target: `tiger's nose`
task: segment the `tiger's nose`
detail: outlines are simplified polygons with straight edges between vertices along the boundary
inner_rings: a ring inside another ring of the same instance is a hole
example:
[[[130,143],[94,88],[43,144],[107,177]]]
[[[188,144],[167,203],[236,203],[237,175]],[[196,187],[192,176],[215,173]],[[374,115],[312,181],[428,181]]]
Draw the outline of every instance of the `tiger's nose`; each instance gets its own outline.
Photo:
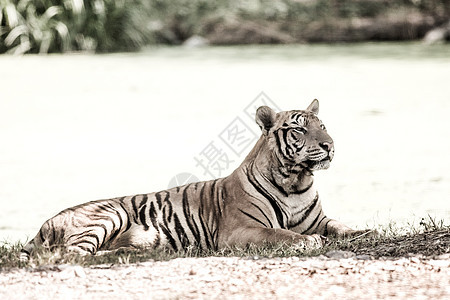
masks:
[[[332,141],[331,143],[329,142],[322,142],[318,144],[320,145],[320,146],[329,153],[332,149],[333,148]]]

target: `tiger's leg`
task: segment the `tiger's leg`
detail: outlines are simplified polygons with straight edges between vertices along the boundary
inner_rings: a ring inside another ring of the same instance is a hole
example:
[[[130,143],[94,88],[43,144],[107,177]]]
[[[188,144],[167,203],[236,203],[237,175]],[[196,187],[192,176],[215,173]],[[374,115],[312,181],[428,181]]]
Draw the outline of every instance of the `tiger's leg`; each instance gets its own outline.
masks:
[[[131,247],[147,243],[152,243],[156,230],[151,226],[138,225],[131,221],[126,211],[123,206],[111,200],[88,203],[74,210],[70,210],[55,217],[56,218],[64,219],[64,223],[60,220],[53,223],[60,224],[66,223],[70,225],[64,229],[63,244],[67,250],[82,255],[90,254],[94,255],[101,250],[113,250],[122,247]]]
[[[324,230],[324,235],[330,235],[338,237],[354,237],[365,234],[371,232],[371,230],[370,229],[362,230],[355,230],[338,221],[331,219],[326,224]]]
[[[241,228],[234,230],[228,238],[224,241],[219,243],[219,247],[224,246],[229,246],[247,244],[253,243],[254,244],[261,244],[265,242],[272,243],[276,243],[283,242],[295,244],[307,249],[313,249],[322,247],[327,239],[318,234],[305,235],[296,233],[292,231],[284,229],[262,228],[257,228],[253,227],[251,228]]]
[[[96,224],[88,227],[88,230],[77,234],[70,235],[65,244],[68,251],[83,255],[91,254],[96,255],[104,255],[110,253],[116,253],[122,251],[129,251],[144,248],[154,248],[158,246],[160,242],[160,238],[156,228],[150,227],[145,230],[143,226],[134,224],[130,226],[127,231],[118,231],[119,233],[112,240],[110,236],[114,235],[114,230],[109,230],[107,224]]]
[[[67,229],[65,233],[64,240],[64,245],[67,251],[76,253],[80,255],[85,255],[90,254],[95,255],[109,237],[111,234],[108,224],[104,224],[100,223],[94,224],[88,224],[82,227],[75,227]]]

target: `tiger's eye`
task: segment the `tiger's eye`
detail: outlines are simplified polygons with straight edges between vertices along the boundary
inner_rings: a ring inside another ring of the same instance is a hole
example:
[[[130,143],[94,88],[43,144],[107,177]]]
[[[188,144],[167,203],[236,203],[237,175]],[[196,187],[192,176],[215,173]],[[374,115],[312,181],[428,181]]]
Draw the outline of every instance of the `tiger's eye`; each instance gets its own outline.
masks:
[[[294,131],[299,133],[304,134],[307,132],[305,128],[299,127],[295,127],[297,128],[293,128]]]

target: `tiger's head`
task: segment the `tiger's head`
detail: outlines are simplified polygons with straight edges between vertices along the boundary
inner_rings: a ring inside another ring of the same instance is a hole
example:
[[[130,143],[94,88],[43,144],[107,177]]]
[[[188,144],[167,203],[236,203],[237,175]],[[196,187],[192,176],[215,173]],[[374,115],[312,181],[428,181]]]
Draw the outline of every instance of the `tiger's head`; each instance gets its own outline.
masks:
[[[334,147],[332,138],[328,134],[326,128],[317,116],[319,111],[319,102],[315,98],[306,110],[295,110],[276,113],[270,108],[266,106],[259,107],[256,113],[256,121],[263,133],[273,154],[281,164],[288,172],[305,170],[312,171],[328,168],[334,155]]]

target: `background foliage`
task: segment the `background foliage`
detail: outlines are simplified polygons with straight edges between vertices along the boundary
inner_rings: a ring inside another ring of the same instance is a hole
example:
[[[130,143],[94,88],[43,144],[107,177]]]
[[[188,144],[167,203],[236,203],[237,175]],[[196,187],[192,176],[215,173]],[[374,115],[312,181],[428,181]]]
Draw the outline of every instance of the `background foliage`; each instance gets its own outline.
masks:
[[[366,34],[355,33],[355,29],[368,30],[363,26],[354,26],[371,18],[380,23],[380,16],[389,17],[389,14],[409,24],[414,16],[423,23],[425,19],[420,19],[417,15],[432,18],[427,21],[430,27],[448,21],[450,14],[450,0],[332,0],[307,0],[303,1],[289,0],[226,0],[222,1],[204,0],[174,0],[170,1],[158,0],[0,0],[0,53],[8,52],[17,54],[77,51],[130,51],[137,50],[144,45],[154,43],[179,44],[194,35],[206,36],[213,44],[248,43],[270,43],[365,40],[369,39],[412,39],[420,37],[424,33],[420,26],[408,33],[402,32],[385,36],[376,33]],[[388,30],[381,26],[378,31]],[[394,29],[404,31],[404,27]]]
[[[147,10],[145,6],[147,1],[131,0],[96,0],[92,1],[78,0],[0,0],[1,13],[0,18],[0,52],[25,53],[29,52],[34,53],[61,52],[82,50],[89,51],[120,51],[135,50],[146,42],[145,30],[139,28],[145,23]]]

